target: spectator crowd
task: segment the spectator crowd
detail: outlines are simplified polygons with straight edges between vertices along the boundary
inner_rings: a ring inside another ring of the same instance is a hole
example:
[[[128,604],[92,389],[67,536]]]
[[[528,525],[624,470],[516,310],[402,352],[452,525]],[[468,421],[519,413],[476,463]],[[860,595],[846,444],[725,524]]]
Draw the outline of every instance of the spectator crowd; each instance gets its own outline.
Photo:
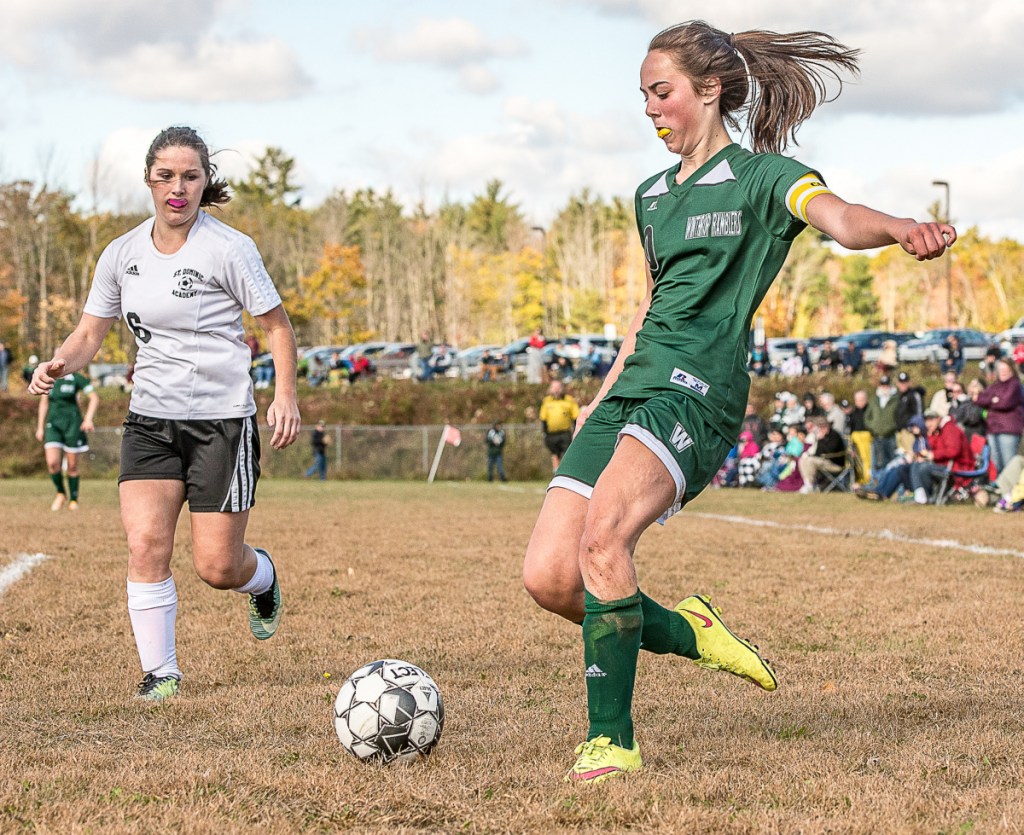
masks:
[[[992,351],[978,367],[978,375],[963,379],[964,362],[953,344],[948,362],[943,363],[941,386],[930,392],[905,371],[881,357],[874,367],[875,386],[856,389],[851,400],[837,400],[829,391],[777,392],[770,411],[751,401],[736,444],[714,481],[719,486],[802,493],[840,491],[851,492],[868,501],[894,500],[922,504],[972,500],[982,507],[994,501],[996,512],[1012,512],[1024,509],[1024,455],[1020,444],[1024,433],[1024,390],[1016,357]],[[857,373],[864,361],[825,342],[815,370],[833,374]],[[811,363],[799,346],[790,361],[798,378]]]

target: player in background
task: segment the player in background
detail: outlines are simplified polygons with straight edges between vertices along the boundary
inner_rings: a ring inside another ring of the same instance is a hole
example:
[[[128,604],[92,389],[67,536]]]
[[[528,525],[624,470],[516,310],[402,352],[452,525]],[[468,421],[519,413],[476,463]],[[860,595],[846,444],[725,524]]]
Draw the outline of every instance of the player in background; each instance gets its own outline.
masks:
[[[29,392],[46,394],[62,376],[80,370],[95,354],[112,325],[122,314],[135,336],[138,349],[133,389],[122,440],[119,485],[121,516],[128,543],[128,609],[144,676],[138,696],[156,702],[178,694],[182,674],[177,662],[175,636],[177,593],[170,566],[177,520],[186,500],[190,510],[194,567],[201,579],[216,589],[230,589],[249,596],[249,626],[256,639],[268,639],[276,631],[281,612],[280,586],[270,554],[245,543],[245,531],[260,472],[260,442],[242,315],[247,310],[267,333],[277,373],[274,398],[266,414],[275,450],[289,446],[300,433],[300,418],[295,389],[296,343],[289,319],[253,241],[200,209],[228,201],[227,182],[217,178],[205,143],[192,128],[171,127],[158,134],[146,155],[144,177],[153,198],[155,216],[108,245],[99,260],[81,321],[51,359],[36,367]]]
[[[824,33],[723,32],[697,20],[665,29],[651,41],[639,75],[648,119],[677,164],[642,183],[636,192],[635,209],[648,267],[647,290],[613,366],[593,402],[582,410],[574,439],[548,489],[524,561],[524,584],[540,606],[581,625],[590,730],[566,779],[592,782],[642,767],[630,712],[639,650],[680,655],[703,667],[730,672],[771,691],[777,686],[774,673],[753,645],[734,636],[705,595],[690,596],[670,611],[640,592],[632,556],[639,537],[651,523],[670,516],[706,488],[738,436],[750,385],[745,361],[751,320],[799,232],[809,224],[851,250],[896,244],[919,261],[940,256],[957,236],[952,226],[890,216],[834,196],[816,171],[780,155],[800,125],[826,97],[825,79],[856,70],[856,53]],[[753,153],[734,143],[728,132],[745,112]]]
[[[51,511],[58,511],[66,505],[71,510],[78,510],[79,486],[78,455],[87,451],[89,447],[86,433],[94,431],[93,423],[98,404],[98,396],[87,376],[79,373],[65,375],[56,381],[48,396],[39,402],[36,439],[44,444],[44,453],[49,475],[56,489],[56,494],[51,505]],[[79,393],[87,395],[86,413],[83,417],[79,403]],[[67,490],[65,486],[62,467],[65,456],[67,460]]]

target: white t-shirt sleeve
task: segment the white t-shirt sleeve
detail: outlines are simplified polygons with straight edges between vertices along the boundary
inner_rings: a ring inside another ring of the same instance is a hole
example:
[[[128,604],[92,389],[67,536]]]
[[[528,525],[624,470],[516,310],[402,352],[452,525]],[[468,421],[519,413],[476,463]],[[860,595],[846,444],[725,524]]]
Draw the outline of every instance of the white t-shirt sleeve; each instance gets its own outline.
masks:
[[[225,256],[222,282],[224,290],[234,297],[252,316],[258,316],[268,312],[283,303],[265,267],[255,243],[247,237],[239,237],[229,248]]]
[[[89,294],[84,307],[84,313],[101,318],[121,318],[121,298],[120,275],[117,265],[117,248],[112,244],[106,247],[98,260]]]

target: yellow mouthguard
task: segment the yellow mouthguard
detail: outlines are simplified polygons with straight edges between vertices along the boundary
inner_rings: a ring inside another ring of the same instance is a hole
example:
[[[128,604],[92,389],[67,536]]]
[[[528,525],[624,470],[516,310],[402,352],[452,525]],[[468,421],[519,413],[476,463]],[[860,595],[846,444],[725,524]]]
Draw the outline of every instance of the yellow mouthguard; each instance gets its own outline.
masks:
[[[672,132],[671,129],[663,127],[657,131],[658,138],[664,138]]]

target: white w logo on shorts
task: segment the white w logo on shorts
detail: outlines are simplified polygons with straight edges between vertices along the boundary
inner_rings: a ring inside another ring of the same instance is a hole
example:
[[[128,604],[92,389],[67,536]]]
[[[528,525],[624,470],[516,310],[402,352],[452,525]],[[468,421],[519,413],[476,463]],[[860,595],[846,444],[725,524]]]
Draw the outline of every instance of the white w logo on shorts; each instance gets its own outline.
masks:
[[[675,427],[672,432],[670,440],[672,444],[678,452],[681,452],[693,444],[693,440],[679,423],[676,423]]]

